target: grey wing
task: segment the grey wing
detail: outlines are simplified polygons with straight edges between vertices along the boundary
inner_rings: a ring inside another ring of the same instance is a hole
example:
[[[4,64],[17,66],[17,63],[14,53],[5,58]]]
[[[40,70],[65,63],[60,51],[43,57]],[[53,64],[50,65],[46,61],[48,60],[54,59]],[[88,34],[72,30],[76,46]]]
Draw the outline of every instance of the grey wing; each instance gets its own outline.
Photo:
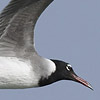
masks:
[[[22,56],[28,54],[26,53],[35,52],[34,43],[34,28],[37,20],[40,15],[45,9],[53,0],[11,0],[7,7],[5,7],[5,8],[0,15],[0,56],[14,56],[18,55]]]

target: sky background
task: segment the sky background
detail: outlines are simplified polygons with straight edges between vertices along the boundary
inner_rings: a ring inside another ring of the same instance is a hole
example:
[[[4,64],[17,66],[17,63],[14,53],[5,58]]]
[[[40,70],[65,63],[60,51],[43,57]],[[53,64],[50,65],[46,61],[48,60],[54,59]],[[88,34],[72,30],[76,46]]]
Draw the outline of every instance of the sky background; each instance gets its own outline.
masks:
[[[4,89],[4,90],[0,89],[0,100],[96,100],[100,99],[100,0],[54,0],[54,1],[43,13],[39,19],[36,25],[35,32],[35,42],[36,48],[39,54],[44,57],[48,58],[59,59],[70,63],[73,67],[73,68],[78,75],[91,83],[94,89],[94,92],[89,89],[81,85],[81,84],[70,81],[60,81],[50,85],[44,87],[38,88],[25,89],[11,90]],[[0,11],[7,5],[10,0],[0,0]]]

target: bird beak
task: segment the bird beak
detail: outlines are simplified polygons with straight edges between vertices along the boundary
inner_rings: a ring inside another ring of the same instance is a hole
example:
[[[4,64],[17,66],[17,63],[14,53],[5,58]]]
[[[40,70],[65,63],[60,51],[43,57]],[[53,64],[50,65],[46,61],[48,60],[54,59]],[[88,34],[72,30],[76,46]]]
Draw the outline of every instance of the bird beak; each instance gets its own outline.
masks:
[[[89,83],[75,74],[72,74],[72,75],[74,79],[74,81],[78,82],[91,89],[92,91],[93,89],[90,83]]]

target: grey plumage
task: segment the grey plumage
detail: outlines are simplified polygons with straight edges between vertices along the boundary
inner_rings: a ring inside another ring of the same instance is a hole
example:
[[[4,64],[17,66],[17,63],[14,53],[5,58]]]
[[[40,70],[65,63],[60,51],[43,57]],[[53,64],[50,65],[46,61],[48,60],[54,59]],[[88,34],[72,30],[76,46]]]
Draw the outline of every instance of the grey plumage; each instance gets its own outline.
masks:
[[[34,28],[37,20],[40,15],[45,9],[53,0],[12,0],[8,5],[2,12],[0,15],[0,56],[25,56],[30,54],[30,52],[36,52],[34,46]]]

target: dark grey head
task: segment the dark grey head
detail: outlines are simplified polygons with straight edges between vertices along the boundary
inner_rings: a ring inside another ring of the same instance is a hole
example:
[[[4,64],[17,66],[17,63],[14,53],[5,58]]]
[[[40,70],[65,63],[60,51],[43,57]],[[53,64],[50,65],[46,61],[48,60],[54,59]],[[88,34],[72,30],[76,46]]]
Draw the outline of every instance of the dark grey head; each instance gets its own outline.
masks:
[[[51,60],[55,63],[56,67],[56,71],[49,76],[50,77],[45,78],[41,78],[41,80],[39,82],[39,86],[43,86],[48,85],[57,81],[64,80],[71,80],[77,82],[78,82],[93,90],[93,89],[89,83],[78,76],[76,75],[72,68],[70,64],[62,61],[56,60]]]

